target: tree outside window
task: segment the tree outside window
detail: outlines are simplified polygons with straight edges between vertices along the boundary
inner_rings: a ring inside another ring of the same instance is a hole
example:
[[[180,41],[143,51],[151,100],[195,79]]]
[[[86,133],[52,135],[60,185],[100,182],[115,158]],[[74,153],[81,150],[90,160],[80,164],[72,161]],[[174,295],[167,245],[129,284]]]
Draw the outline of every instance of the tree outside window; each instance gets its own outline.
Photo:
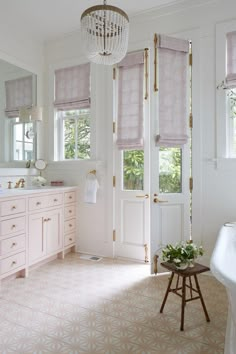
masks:
[[[90,109],[82,109],[80,110],[72,110],[64,111],[60,112],[60,117],[63,121],[63,148],[64,146],[63,158],[67,160],[84,159],[90,159]]]

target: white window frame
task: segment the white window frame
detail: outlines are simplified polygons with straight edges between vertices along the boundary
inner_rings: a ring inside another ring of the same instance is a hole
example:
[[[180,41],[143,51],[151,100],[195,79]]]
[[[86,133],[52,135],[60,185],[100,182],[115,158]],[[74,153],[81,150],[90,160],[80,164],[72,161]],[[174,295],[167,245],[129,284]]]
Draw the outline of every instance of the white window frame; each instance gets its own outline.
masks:
[[[81,159],[77,158],[71,159],[65,159],[64,152],[64,136],[63,121],[64,121],[66,117],[63,117],[63,111],[62,111],[55,109],[55,113],[58,124],[58,155],[59,161],[86,161],[91,159],[91,108],[89,108],[89,112],[90,130],[90,157],[86,159]],[[80,119],[79,116],[73,116],[70,118],[79,119]],[[78,139],[76,137],[75,142],[76,147]]]
[[[223,89],[226,75],[226,34],[236,30],[236,21],[223,22],[216,25],[216,113],[217,133],[216,131],[217,142],[216,146],[217,154],[216,158],[219,159],[225,158],[230,159],[236,158],[236,156],[232,156],[232,148],[233,140],[232,142],[233,134],[233,123],[228,114],[227,104],[226,97],[226,91],[224,88]]]
[[[103,70],[100,69],[99,74],[97,72],[96,65],[91,63],[90,64],[90,82],[91,88],[90,97],[91,101],[90,108],[90,159],[82,160],[61,160],[61,154],[60,150],[61,142],[61,129],[57,115],[57,109],[51,104],[49,108],[49,116],[53,116],[55,118],[48,121],[48,127],[49,131],[52,135],[52,139],[49,139],[49,147],[48,145],[49,152],[48,159],[52,162],[64,162],[69,163],[70,161],[74,162],[95,160],[97,155],[97,139],[96,134],[97,130],[96,121],[96,117],[97,113],[100,109],[100,105],[97,104],[96,90],[97,80],[96,81],[97,76],[103,76]],[[76,60],[67,61],[63,61],[49,67],[49,87],[51,102],[55,101],[54,100],[55,82],[55,70],[62,68],[79,65],[85,63],[82,61]]]

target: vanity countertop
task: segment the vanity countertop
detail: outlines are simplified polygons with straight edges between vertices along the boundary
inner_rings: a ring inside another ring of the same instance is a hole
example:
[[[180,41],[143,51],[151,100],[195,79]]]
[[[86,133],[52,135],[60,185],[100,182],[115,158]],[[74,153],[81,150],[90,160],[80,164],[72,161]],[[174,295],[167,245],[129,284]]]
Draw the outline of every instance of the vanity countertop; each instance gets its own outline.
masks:
[[[4,189],[0,191],[0,199],[2,198],[6,198],[11,197],[24,195],[35,194],[43,192],[47,192],[49,193],[55,191],[69,191],[75,188],[77,188],[77,186],[46,186],[40,187],[28,186],[30,187],[20,188]]]

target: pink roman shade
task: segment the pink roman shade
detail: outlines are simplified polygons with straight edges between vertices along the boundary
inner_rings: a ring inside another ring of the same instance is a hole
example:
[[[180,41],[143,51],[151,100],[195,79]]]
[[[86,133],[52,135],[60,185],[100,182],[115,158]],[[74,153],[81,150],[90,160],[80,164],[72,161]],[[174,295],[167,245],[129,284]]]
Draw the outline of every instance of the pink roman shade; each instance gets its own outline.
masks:
[[[234,31],[226,34],[227,50],[227,66],[226,83],[227,87],[231,88],[236,87],[236,31]]]
[[[19,109],[22,108],[29,108],[32,106],[33,102],[33,96],[32,92],[33,88],[32,81],[32,76],[26,76],[28,77],[17,78],[19,79],[10,80],[5,82],[6,102],[6,107],[5,112],[7,117],[12,118],[18,117],[19,115]]]
[[[187,143],[188,139],[187,130],[187,115],[189,102],[187,102],[188,55],[189,47],[189,41],[160,35],[159,34],[157,43],[158,51],[158,61],[159,65],[158,69],[159,77],[159,132],[156,138],[156,145],[164,147],[180,147]]]
[[[55,98],[54,105],[57,109],[64,110],[73,109],[90,108],[90,63],[80,65],[61,69],[55,70]]]
[[[144,102],[143,93],[144,67],[144,53],[143,52],[129,53],[118,65],[119,70],[118,91],[118,110],[117,133],[117,143],[118,149],[122,150],[143,149],[143,100]]]

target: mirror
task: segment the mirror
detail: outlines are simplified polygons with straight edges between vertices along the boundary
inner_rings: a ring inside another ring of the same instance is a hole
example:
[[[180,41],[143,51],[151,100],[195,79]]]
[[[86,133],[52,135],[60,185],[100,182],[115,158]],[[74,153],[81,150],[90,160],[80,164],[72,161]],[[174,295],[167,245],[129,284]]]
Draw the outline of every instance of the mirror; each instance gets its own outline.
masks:
[[[39,170],[41,171],[45,169],[46,167],[46,163],[43,159],[39,159],[35,161],[35,167]]]
[[[9,164],[13,167],[18,165],[18,161],[36,160],[36,134],[32,134],[30,133],[36,130],[36,123],[30,122],[19,122],[19,118],[13,118],[7,117],[5,110],[6,108],[6,93],[5,82],[22,78],[32,77],[32,104],[36,105],[37,90],[36,75],[26,70],[0,59],[0,114],[0,164]]]

